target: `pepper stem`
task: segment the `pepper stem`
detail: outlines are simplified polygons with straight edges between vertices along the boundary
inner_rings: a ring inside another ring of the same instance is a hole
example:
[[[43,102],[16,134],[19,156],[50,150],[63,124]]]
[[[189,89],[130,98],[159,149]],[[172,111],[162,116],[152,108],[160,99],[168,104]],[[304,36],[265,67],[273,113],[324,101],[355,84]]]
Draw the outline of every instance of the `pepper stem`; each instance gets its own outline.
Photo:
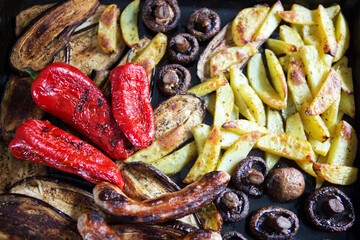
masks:
[[[23,69],[25,70],[24,71],[28,73],[31,77],[34,81],[37,77],[38,77],[39,73],[31,68],[27,67]]]

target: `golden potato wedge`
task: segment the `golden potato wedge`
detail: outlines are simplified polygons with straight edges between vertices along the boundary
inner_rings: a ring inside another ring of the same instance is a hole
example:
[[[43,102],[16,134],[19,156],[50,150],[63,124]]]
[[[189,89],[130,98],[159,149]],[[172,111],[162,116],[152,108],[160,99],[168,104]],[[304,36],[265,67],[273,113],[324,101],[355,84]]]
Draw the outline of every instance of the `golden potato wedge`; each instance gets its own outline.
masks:
[[[189,89],[187,92],[193,93],[201,97],[202,97],[210,93],[215,91],[220,87],[226,85],[228,82],[226,78],[223,74],[218,75],[220,76],[215,77],[196,85]]]
[[[222,129],[233,132],[240,135],[247,134],[254,131],[260,132],[264,134],[265,134],[269,133],[268,129],[261,125],[255,122],[250,121],[242,119],[237,120],[225,122],[222,126]]]
[[[242,135],[235,133],[231,131],[229,131],[222,129],[221,132],[221,141],[220,146],[221,144],[221,149],[227,149],[239,139]]]
[[[181,143],[185,133],[184,125],[180,125],[180,126],[176,128],[170,132],[162,136],[153,142],[148,148],[142,149],[138,151],[129,157],[124,161],[127,163],[141,161],[149,164],[167,155],[179,146],[180,142]]]
[[[328,74],[328,75],[320,86],[318,93],[315,95],[313,100],[306,111],[305,114],[313,116],[314,115],[318,115],[324,113],[338,98],[340,94],[341,90],[341,81],[336,71],[332,68],[331,68]]]
[[[195,181],[201,177],[205,174],[212,171],[216,168],[219,159],[221,147],[220,146],[221,135],[219,127],[215,124],[212,130],[204,145],[203,150],[200,152],[198,157],[194,164],[187,175],[183,181],[185,183],[191,183]]]
[[[241,47],[244,46],[252,40],[253,36],[258,29],[265,18],[270,9],[268,5],[263,4],[252,7],[243,9],[240,11],[232,22],[231,29],[231,33],[233,40],[236,45]]]
[[[99,21],[98,30],[98,42],[100,47],[104,52],[109,53],[116,51],[117,38],[118,28],[118,19],[120,14],[120,10],[115,3],[107,7],[102,14]]]
[[[230,120],[231,115],[233,111],[234,101],[234,95],[231,88],[230,84],[226,84],[216,90],[215,108],[214,115],[213,125],[217,125],[219,128],[226,122]]]
[[[341,87],[344,92],[349,95],[354,93],[354,88],[352,74],[352,68],[346,67],[342,67],[336,71],[341,81]]]
[[[237,89],[243,88],[242,87],[242,85],[248,85],[248,80],[244,74],[243,74],[239,68],[231,68],[230,75],[230,85],[233,91],[235,100],[235,104],[238,108],[239,109],[239,113],[247,119],[251,121],[256,121],[250,110],[250,109],[241,95],[238,91]]]
[[[281,65],[285,73],[289,72],[288,71],[288,66],[291,61],[296,61],[304,72],[304,65],[302,61],[301,55],[300,55],[299,51],[295,51],[297,52],[291,52],[288,54],[284,56],[282,56],[278,58]]]
[[[239,114],[240,116],[239,112],[239,108],[234,104],[233,105],[233,110],[230,116],[230,119],[228,120],[238,120],[239,118]]]
[[[253,56],[249,61],[247,67],[247,73],[250,85],[252,86],[255,91],[259,96],[264,103],[278,110],[286,108],[286,100],[281,98],[279,94],[277,93],[268,80],[264,64],[260,53]]]
[[[307,140],[306,134],[305,133],[303,124],[299,113],[297,112],[286,120],[286,129],[285,131],[292,134],[304,139],[305,140]]]
[[[341,93],[339,93],[339,95],[337,99],[321,116],[325,124],[328,128],[330,133],[330,136],[334,136],[333,135],[335,129],[335,126],[338,122],[339,104],[340,106]],[[341,117],[342,119],[342,116]]]
[[[320,35],[319,33],[318,26],[316,25],[303,25],[302,28],[302,36],[305,44],[308,45],[313,45],[320,49],[319,47],[321,43]]]
[[[262,135],[262,133],[255,131],[240,137],[234,144],[230,146],[222,156],[220,159],[216,168],[217,171],[224,171],[230,174],[231,175],[234,169],[238,163],[242,160],[247,157],[248,154],[254,146],[257,141]]]
[[[249,44],[253,44],[255,46],[259,43],[261,43],[270,37],[270,36],[277,27],[279,24],[281,20],[281,18],[278,14],[278,12],[280,12],[284,10],[283,5],[282,7],[281,1],[278,0],[271,8],[270,10],[261,24],[258,28],[256,32],[253,36],[253,41]]]
[[[339,106],[339,110],[345,114],[351,117],[351,118],[355,118],[355,102],[354,95],[352,94],[348,95],[343,91],[341,91],[341,97]]]
[[[272,51],[268,49],[265,49],[265,54],[268,68],[272,84],[277,92],[280,96],[281,99],[287,99],[288,90],[287,87],[285,75],[283,70],[278,60],[278,59]]]
[[[297,48],[304,45],[304,43],[301,37],[298,32],[297,32],[292,28],[286,25],[281,25],[279,29],[279,35],[281,40],[285,42],[296,46]]]
[[[281,110],[281,114],[284,119],[287,120],[290,116],[294,115],[297,111],[291,92],[290,92],[288,97],[287,100],[287,108]]]
[[[283,133],[273,134],[271,133],[261,137],[256,144],[256,147],[264,151],[293,160],[312,162],[315,161],[315,155],[309,142],[295,135],[288,133]]]
[[[317,9],[317,12],[316,16],[318,24],[320,34],[324,51],[324,53],[329,54],[333,56],[335,56],[338,46],[337,41],[335,35],[335,28],[331,18],[329,16],[322,5],[320,4]]]
[[[282,118],[280,112],[276,110],[271,109],[268,105],[267,107],[267,128],[270,134],[271,133],[279,133],[284,132],[284,130]],[[269,169],[272,169],[280,159],[282,157],[266,152],[265,153],[265,161]]]
[[[291,93],[291,96],[296,107],[297,111],[300,111],[304,102],[308,102],[312,101],[313,98],[309,87],[305,78],[305,76],[300,66],[297,61],[292,61],[289,63],[289,67],[287,75],[287,84]]]
[[[167,43],[167,37],[166,35],[162,33],[158,33],[150,42],[145,48],[144,50],[140,52],[138,56],[134,59],[133,63],[143,66],[148,73],[158,64],[164,55],[166,51]]]
[[[267,48],[274,52],[277,55],[289,54],[291,52],[295,52],[297,51],[297,47],[294,45],[281,40],[268,38],[266,41],[266,44]]]
[[[332,184],[345,185],[349,185],[356,182],[357,178],[357,176],[358,168],[354,167],[345,166],[333,165],[317,163],[313,163],[313,168],[316,174]]]
[[[302,6],[297,4],[293,4],[291,9],[292,10],[288,11],[279,12],[279,14],[283,20],[290,23],[294,23],[304,25],[310,25],[317,24],[316,14],[316,10],[312,10],[312,11]],[[325,9],[325,10],[330,17],[331,18],[335,17],[340,10],[340,6],[338,5],[334,5]]]
[[[266,115],[264,106],[261,100],[251,86],[247,85],[240,85],[240,87],[236,89],[236,91],[242,98],[243,99],[250,110],[252,114],[252,115],[255,119],[255,121],[261,125],[265,126],[266,122]]]
[[[345,18],[342,13],[343,12],[340,12],[336,20],[335,27],[335,37],[338,44],[337,48],[338,47],[334,57],[333,61],[336,62],[341,58],[343,57],[350,44],[350,32],[348,24]]]
[[[215,108],[216,93],[211,93],[202,97],[204,101],[205,105],[206,108],[209,113],[213,116],[214,116]]]
[[[127,5],[126,7],[121,14],[120,18],[120,22],[121,30],[125,43],[131,48],[140,48],[140,44],[138,32],[138,16],[140,0],[134,0],[134,1]]]
[[[304,66],[305,73],[307,76],[308,84],[310,88],[311,92],[315,96],[319,89],[320,85],[322,81],[327,75],[331,67],[331,63],[332,59],[330,55],[324,54],[320,54],[316,48],[316,46],[311,45],[307,45],[299,48],[300,55]]]
[[[253,55],[258,52],[257,48],[256,48],[251,45],[246,45],[242,47],[235,46],[237,47],[230,47],[222,50],[210,59],[210,77],[214,77],[218,75],[228,69],[232,66],[237,64]]]
[[[353,166],[357,151],[357,138],[355,130],[350,124],[343,120],[336,125],[336,126],[331,146],[328,155],[327,163],[332,165],[336,165]]]
[[[327,127],[322,119],[319,115],[311,116],[310,116],[305,113],[309,105],[309,103],[308,102],[304,102],[300,111],[299,111],[304,127],[305,130],[308,135],[321,142],[323,142],[329,139],[330,135],[329,131]]]
[[[222,228],[223,220],[221,215],[218,211],[214,203],[213,202],[199,210],[197,213],[198,216],[202,226],[205,229],[210,229],[216,231],[220,231]]]
[[[348,66],[348,57],[344,56],[342,58],[335,63],[332,67],[337,71],[342,68],[347,68]]]
[[[323,142],[313,138],[314,137],[310,136],[309,135],[308,140],[316,154],[318,154],[322,156],[326,156],[327,155],[331,145],[331,140],[330,138],[327,140]]]
[[[152,162],[150,164],[158,169],[163,173],[167,175],[169,175],[174,174],[179,172],[183,169],[196,158],[197,154],[197,149],[196,144],[193,140],[193,142],[187,144],[178,150],[166,156]]]

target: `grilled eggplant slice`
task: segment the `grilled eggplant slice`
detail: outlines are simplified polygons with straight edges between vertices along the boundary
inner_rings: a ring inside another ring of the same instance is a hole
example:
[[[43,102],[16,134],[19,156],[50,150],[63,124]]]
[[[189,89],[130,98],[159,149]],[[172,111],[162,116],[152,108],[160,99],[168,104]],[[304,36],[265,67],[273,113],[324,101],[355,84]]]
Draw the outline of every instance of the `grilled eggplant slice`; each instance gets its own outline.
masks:
[[[0,135],[4,141],[10,141],[13,137],[15,133],[16,128],[27,120],[31,118],[36,119],[40,119],[44,116],[45,112],[41,109],[33,102],[30,90],[32,79],[29,77],[22,77],[14,75],[10,75],[7,84],[5,88],[4,95],[1,103],[0,122]]]
[[[23,35],[19,37],[11,52],[10,61],[13,68],[23,72],[25,68],[31,68],[36,71],[40,70],[50,63],[55,54],[63,48],[67,44],[74,29],[78,26],[95,11],[99,4],[98,0],[69,0],[54,6],[44,13],[44,15],[31,26]]]
[[[12,154],[8,147],[8,143],[0,142],[0,167],[1,171],[0,178],[0,193],[7,191],[10,186],[16,182],[28,177],[37,176],[43,176],[47,175],[47,167],[43,165],[30,162],[15,158]]]
[[[141,201],[157,197],[162,195],[180,190],[180,187],[167,176],[160,171],[154,167],[148,164],[141,162],[133,162],[135,163],[126,164],[121,171],[124,183],[124,187],[123,190],[126,195],[135,200]],[[196,215],[189,215],[181,219],[181,221],[189,224],[196,227],[200,226]]]
[[[66,239],[71,240],[82,239],[76,228],[76,222],[68,216],[50,205],[38,199],[19,194],[0,194],[0,239],[10,239],[14,240],[31,239],[45,240],[52,239]]]
[[[177,94],[161,103],[154,111],[155,133],[155,139],[156,139],[181,125],[184,125],[186,134],[182,141],[185,142],[192,137],[191,130],[194,127],[202,123],[204,119],[206,111],[204,101],[199,97],[194,94],[186,93]]]
[[[54,178],[46,177],[31,177],[16,183],[10,188],[9,193],[16,193],[25,195],[40,199],[48,203],[54,207],[65,213],[71,217],[72,219],[77,220],[80,215],[90,210],[94,210],[98,212],[102,212],[100,210],[94,202],[92,194],[88,192],[74,186],[69,183]]]

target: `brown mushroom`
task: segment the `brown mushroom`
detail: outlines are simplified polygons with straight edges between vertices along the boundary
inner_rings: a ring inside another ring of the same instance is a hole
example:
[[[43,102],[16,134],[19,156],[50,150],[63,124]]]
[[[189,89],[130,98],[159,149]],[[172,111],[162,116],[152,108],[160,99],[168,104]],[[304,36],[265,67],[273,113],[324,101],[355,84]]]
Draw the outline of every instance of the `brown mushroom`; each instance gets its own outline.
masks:
[[[232,181],[234,185],[238,190],[242,191],[251,196],[258,197],[263,194],[264,186],[264,179],[268,172],[268,168],[265,162],[262,158],[254,156],[249,156],[243,160],[236,166],[234,171],[232,175]]]
[[[176,0],[146,0],[143,6],[142,13],[142,17],[143,21],[147,28],[155,32],[166,32],[174,29],[177,25],[180,18],[180,9]]]
[[[266,179],[266,191],[269,196],[274,200],[283,202],[292,200],[298,198],[304,191],[305,187],[305,183],[303,175],[300,171],[294,168],[276,168],[278,169],[271,170],[268,175]]]
[[[190,34],[194,36],[200,41],[204,41],[209,39],[214,36],[219,32],[221,23],[220,18],[216,12],[207,8],[200,8],[202,9],[195,10],[190,14],[187,20],[186,27],[187,25],[187,30]]]
[[[288,239],[292,238],[298,230],[299,226],[299,221],[295,213],[294,213],[289,210],[279,207],[274,207],[270,206],[259,209],[251,216],[250,225],[250,229],[253,235],[254,235],[259,239],[267,240]]]
[[[249,201],[247,195],[240,191],[228,188],[226,190],[222,192],[220,196],[215,200],[215,204],[224,221],[229,222],[237,222],[243,219],[247,216],[249,209]]]
[[[229,232],[225,232],[222,234],[223,240],[247,240],[247,238],[246,238],[240,233],[236,231],[227,231]]]
[[[353,225],[355,221],[355,214],[353,206],[351,200],[342,191],[335,187],[323,187],[312,192],[307,198],[305,202],[305,210],[306,214],[310,221],[314,226],[320,230],[335,232],[341,231],[345,231]]]
[[[161,91],[164,95],[171,96],[177,94],[177,93],[186,92],[190,84],[191,80],[191,75],[188,69],[178,64],[169,64],[171,65],[166,65],[161,68],[158,75],[158,86]]]
[[[187,33],[179,33],[170,39],[168,46],[168,56],[171,61],[183,64],[193,61],[196,57],[199,51],[199,45],[197,39],[193,36]]]

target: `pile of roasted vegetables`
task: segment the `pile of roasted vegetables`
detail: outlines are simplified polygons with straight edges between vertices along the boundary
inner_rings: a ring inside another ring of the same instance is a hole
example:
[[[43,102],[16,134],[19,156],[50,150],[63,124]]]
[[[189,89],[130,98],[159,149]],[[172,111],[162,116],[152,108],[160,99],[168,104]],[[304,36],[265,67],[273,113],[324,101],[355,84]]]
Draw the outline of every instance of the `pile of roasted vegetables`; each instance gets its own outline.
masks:
[[[250,234],[257,239],[290,239],[298,232],[300,215],[279,206],[262,207],[249,215],[250,200],[267,194],[273,202],[289,202],[306,194],[302,208],[308,221],[318,230],[334,232],[345,231],[354,225],[355,214],[351,199],[334,185],[350,185],[356,182],[358,169],[354,165],[357,149],[357,134],[347,119],[355,119],[354,86],[346,52],[350,43],[349,27],[338,5],[309,9],[295,3],[286,11],[279,0],[274,5],[260,4],[240,10],[233,20],[220,29],[221,20],[216,11],[206,8],[196,9],[187,16],[186,33],[172,34],[179,23],[181,9],[176,0],[134,0],[121,11],[116,4],[105,5],[96,0],[71,0],[53,4],[37,5],[22,11],[16,16],[16,34],[18,38],[10,54],[10,63],[13,71],[9,76],[1,106],[1,165],[3,169],[0,185],[0,239],[247,239],[238,231],[222,231],[223,222],[234,223],[248,219]],[[50,177],[45,166],[78,175],[94,184],[92,194],[70,183]],[[154,109],[150,103],[153,82],[167,99]],[[146,28],[155,33],[152,39],[139,37],[138,22],[139,13]],[[312,178],[316,186],[310,194],[304,193],[306,178]],[[186,174],[182,180],[184,187],[180,188],[170,177],[180,172]],[[195,84],[188,65],[196,64],[199,83]],[[212,117],[212,125],[204,124],[206,110]],[[280,158],[288,159],[281,164],[295,162],[279,168]],[[206,46],[198,58],[199,46]],[[126,46],[130,50],[123,55]]]

